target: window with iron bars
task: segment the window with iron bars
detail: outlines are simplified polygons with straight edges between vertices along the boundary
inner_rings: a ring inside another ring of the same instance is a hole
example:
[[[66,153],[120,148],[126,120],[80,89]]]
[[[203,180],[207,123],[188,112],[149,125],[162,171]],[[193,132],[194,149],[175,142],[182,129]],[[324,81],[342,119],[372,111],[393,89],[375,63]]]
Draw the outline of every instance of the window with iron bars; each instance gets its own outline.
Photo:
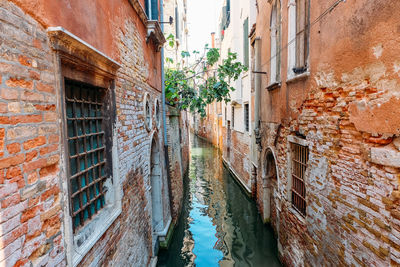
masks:
[[[86,223],[102,209],[105,205],[105,197],[106,189],[103,184],[111,175],[111,162],[108,158],[107,151],[109,143],[105,140],[109,135],[109,129],[112,128],[109,122],[108,112],[105,109],[106,89],[101,88],[74,81],[65,80],[65,96],[67,140],[68,144],[69,184],[70,211],[71,213],[74,232]]]
[[[308,147],[300,145],[295,143],[291,143],[291,156],[292,164],[291,168],[292,184],[291,194],[292,202],[292,206],[304,216],[306,215],[306,200],[305,175],[307,167],[309,156],[309,151]]]

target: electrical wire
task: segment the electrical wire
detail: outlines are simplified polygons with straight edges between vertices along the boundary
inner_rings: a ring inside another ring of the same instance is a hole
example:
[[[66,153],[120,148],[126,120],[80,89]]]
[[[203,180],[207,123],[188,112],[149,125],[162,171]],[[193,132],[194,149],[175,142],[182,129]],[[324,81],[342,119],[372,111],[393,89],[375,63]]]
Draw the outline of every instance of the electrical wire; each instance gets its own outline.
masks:
[[[289,41],[284,47],[280,48],[278,52],[274,55],[270,57],[270,59],[266,62],[272,62],[270,61],[280,55],[282,51],[286,49],[294,42],[295,42],[298,36],[298,35],[302,34],[305,30],[309,28],[310,29],[323,18],[334,10],[340,3],[345,2],[347,1],[345,0],[338,0],[327,9],[319,16],[312,22],[311,22],[309,26],[307,24],[305,28],[305,29],[302,30],[297,33],[296,32],[296,37]]]

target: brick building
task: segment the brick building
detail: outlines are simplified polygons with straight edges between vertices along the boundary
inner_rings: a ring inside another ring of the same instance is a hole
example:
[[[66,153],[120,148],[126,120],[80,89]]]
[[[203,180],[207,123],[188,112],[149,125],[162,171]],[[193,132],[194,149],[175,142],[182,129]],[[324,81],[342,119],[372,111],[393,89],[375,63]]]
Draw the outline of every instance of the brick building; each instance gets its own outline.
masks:
[[[165,40],[158,22],[162,2],[150,0],[84,1],[0,0],[0,144],[2,149],[0,159],[0,266],[63,266],[100,266],[144,266],[154,261],[158,245],[157,239],[165,237],[171,221],[171,213],[164,153],[164,136],[161,76],[161,48]]]
[[[257,176],[257,201],[264,220],[271,223],[277,234],[280,257],[283,263],[290,266],[319,266],[323,265],[354,266],[398,266],[400,262],[400,200],[399,185],[400,179],[399,120],[399,94],[400,90],[399,59],[399,49],[400,1],[369,1],[257,0],[258,13],[256,26],[251,36],[255,70],[253,98],[256,106],[260,107],[258,116],[256,109],[254,120],[260,122],[256,138],[259,145]]]

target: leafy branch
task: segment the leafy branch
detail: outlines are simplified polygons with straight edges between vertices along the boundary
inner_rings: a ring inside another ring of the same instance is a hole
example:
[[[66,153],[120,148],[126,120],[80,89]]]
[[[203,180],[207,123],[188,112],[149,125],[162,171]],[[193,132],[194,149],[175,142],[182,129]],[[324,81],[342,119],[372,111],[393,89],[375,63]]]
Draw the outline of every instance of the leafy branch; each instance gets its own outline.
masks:
[[[215,101],[220,102],[230,102],[230,93],[236,89],[230,85],[239,78],[242,72],[246,71],[247,67],[237,61],[237,54],[229,52],[226,58],[221,60],[219,49],[215,48],[210,48],[206,45],[202,54],[197,51],[193,51],[192,54],[186,51],[181,51],[181,57],[187,62],[193,62],[191,65],[178,63],[174,64],[173,58],[166,58],[165,80],[166,98],[169,104],[176,106],[181,109],[185,109],[195,113],[199,113],[202,117],[206,116],[205,107]],[[175,43],[174,35],[169,35],[167,39],[169,46],[174,47]]]

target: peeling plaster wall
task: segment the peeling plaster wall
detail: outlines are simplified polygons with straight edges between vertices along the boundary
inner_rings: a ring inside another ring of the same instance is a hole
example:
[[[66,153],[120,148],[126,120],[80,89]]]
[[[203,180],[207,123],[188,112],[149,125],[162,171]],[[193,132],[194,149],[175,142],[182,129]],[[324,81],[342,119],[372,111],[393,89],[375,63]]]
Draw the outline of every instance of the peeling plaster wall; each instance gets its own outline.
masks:
[[[262,157],[268,147],[274,149],[279,176],[277,200],[279,217],[278,240],[280,257],[283,263],[289,266],[354,265],[394,266],[400,264],[400,195],[399,191],[400,175],[400,161],[398,144],[399,126],[399,109],[400,77],[399,73],[400,35],[400,2],[391,0],[366,1],[368,0],[344,2],[311,28],[310,39],[309,75],[298,80],[287,82],[287,51],[283,50],[281,57],[282,86],[272,91],[265,90],[269,80],[262,78],[261,114],[263,151],[260,158],[259,166],[263,166]],[[310,152],[306,182],[307,215],[303,218],[293,210],[288,200],[289,152],[286,138],[297,134],[305,136]],[[269,71],[269,16],[272,5],[266,1],[258,1],[259,11],[257,22],[256,36],[261,37],[262,71]],[[288,1],[284,0],[280,2],[282,7],[282,44],[287,44],[288,10]],[[311,0],[311,22],[333,3]],[[263,212],[261,169],[257,181],[257,201],[260,211]],[[282,125],[278,135],[276,124]]]

